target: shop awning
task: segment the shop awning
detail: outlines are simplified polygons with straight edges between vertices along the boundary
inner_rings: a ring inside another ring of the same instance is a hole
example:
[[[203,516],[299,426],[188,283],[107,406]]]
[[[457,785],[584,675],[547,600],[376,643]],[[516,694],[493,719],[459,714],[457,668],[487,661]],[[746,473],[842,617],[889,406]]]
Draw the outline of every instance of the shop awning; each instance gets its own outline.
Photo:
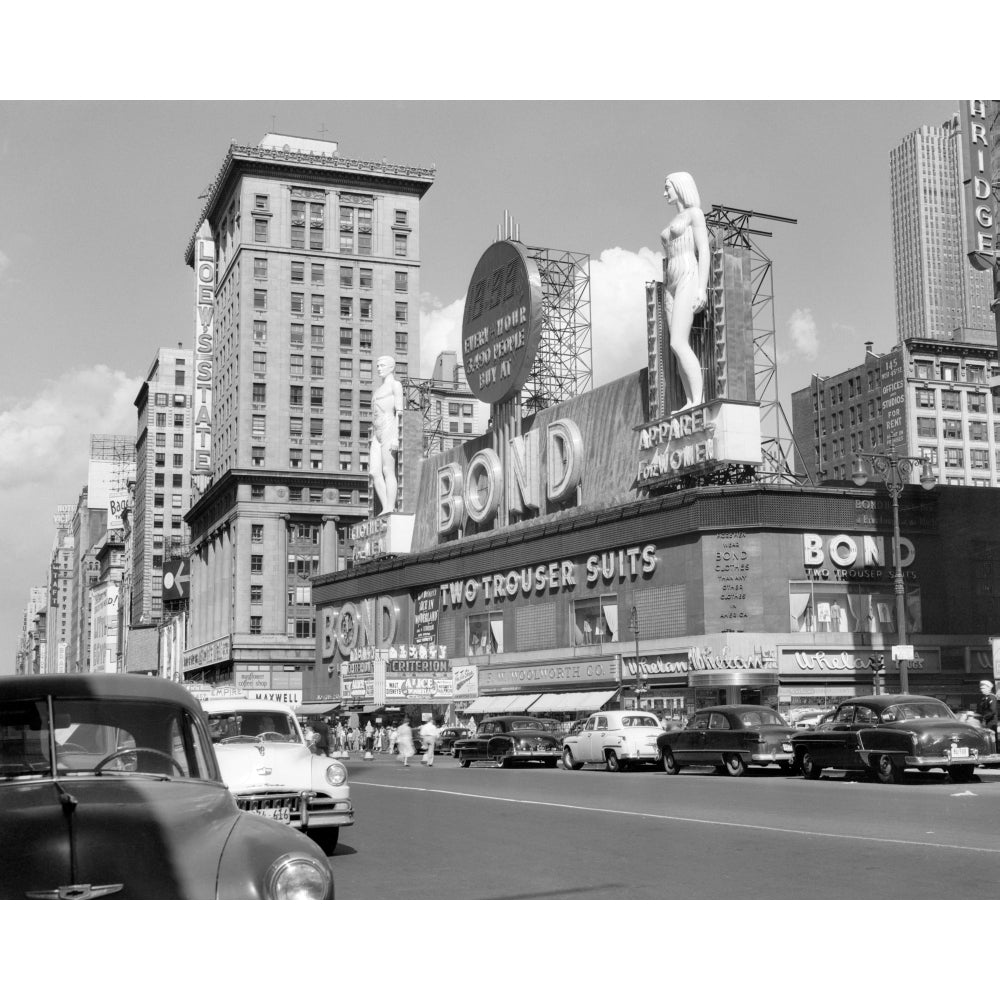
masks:
[[[505,695],[483,696],[478,698],[463,710],[463,714],[489,714],[514,711],[518,712],[525,711],[538,699],[538,695]]]
[[[326,702],[305,702],[295,706],[295,712],[299,715],[325,715],[334,712],[340,708],[341,702],[337,701],[330,701]]]
[[[532,712],[555,711],[561,712],[588,711],[595,711],[607,703],[615,694],[615,689],[605,691],[592,691],[543,694],[532,706]]]

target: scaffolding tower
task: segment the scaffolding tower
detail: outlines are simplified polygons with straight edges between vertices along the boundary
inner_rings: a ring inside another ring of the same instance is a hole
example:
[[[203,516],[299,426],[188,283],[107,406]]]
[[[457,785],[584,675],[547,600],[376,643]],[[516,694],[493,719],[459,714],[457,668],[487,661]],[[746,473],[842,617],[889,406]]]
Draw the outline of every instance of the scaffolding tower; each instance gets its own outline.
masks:
[[[799,452],[778,396],[778,382],[772,262],[751,237],[770,237],[774,233],[750,227],[752,218],[795,224],[798,220],[765,213],[713,204],[710,212],[706,213],[706,223],[715,240],[726,246],[742,248],[749,251],[754,355],[754,381],[756,397],[760,405],[762,464],[755,477],[758,482],[796,484],[810,477],[796,474],[793,470],[792,455]],[[804,461],[798,467],[805,468]]]
[[[90,439],[90,461],[105,463],[111,467],[108,482],[109,488],[116,491],[125,490],[130,480],[134,479],[136,465],[134,439],[127,435],[103,434],[91,434]]]

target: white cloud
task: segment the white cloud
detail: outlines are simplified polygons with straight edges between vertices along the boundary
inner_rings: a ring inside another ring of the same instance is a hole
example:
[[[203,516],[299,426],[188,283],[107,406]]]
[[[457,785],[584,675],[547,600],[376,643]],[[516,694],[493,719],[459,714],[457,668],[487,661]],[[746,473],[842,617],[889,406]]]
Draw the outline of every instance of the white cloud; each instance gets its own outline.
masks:
[[[73,502],[86,479],[90,435],[100,433],[135,434],[136,414],[133,402],[142,381],[102,365],[68,373],[47,382],[37,397],[9,402],[0,413],[0,496],[27,486],[65,488],[73,495],[52,500],[52,504]]]
[[[788,321],[788,329],[794,354],[809,360],[815,359],[819,353],[819,334],[816,323],[809,308],[801,308],[793,311]]]
[[[646,366],[645,283],[660,277],[662,272],[662,256],[645,248],[635,252],[613,247],[602,252],[599,258],[591,261],[591,309],[594,385],[601,384]],[[461,358],[461,328],[465,301],[464,297],[446,305],[425,296],[421,306],[421,376],[428,377],[439,351],[455,350]]]

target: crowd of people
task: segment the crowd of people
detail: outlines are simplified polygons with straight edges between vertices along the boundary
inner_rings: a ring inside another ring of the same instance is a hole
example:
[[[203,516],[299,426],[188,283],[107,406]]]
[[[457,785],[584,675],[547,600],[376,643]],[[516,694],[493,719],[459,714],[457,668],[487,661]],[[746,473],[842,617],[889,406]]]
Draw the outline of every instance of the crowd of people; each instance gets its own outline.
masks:
[[[366,722],[364,726],[344,725],[342,720],[332,724],[322,719],[307,721],[304,725],[305,733],[317,754],[328,756],[344,753],[353,753],[398,755],[404,766],[409,766],[409,758],[416,755],[412,729],[405,715],[398,725]],[[432,718],[419,727],[420,741],[423,752],[422,763],[433,766],[435,748],[440,729]],[[475,730],[475,723],[470,720],[466,725],[472,735]]]

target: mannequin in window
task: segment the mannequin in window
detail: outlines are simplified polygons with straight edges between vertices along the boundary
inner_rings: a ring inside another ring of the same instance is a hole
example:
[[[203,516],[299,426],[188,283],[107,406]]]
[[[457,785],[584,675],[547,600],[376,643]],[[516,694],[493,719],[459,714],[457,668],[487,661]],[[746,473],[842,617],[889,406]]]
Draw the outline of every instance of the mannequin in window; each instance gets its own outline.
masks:
[[[381,356],[376,363],[376,371],[383,381],[373,395],[373,433],[370,444],[370,474],[380,506],[379,514],[390,514],[395,508],[397,493],[397,482],[395,468],[396,453],[399,447],[398,423],[397,415],[403,408],[403,393],[401,384],[394,376],[395,360],[389,356]]]

